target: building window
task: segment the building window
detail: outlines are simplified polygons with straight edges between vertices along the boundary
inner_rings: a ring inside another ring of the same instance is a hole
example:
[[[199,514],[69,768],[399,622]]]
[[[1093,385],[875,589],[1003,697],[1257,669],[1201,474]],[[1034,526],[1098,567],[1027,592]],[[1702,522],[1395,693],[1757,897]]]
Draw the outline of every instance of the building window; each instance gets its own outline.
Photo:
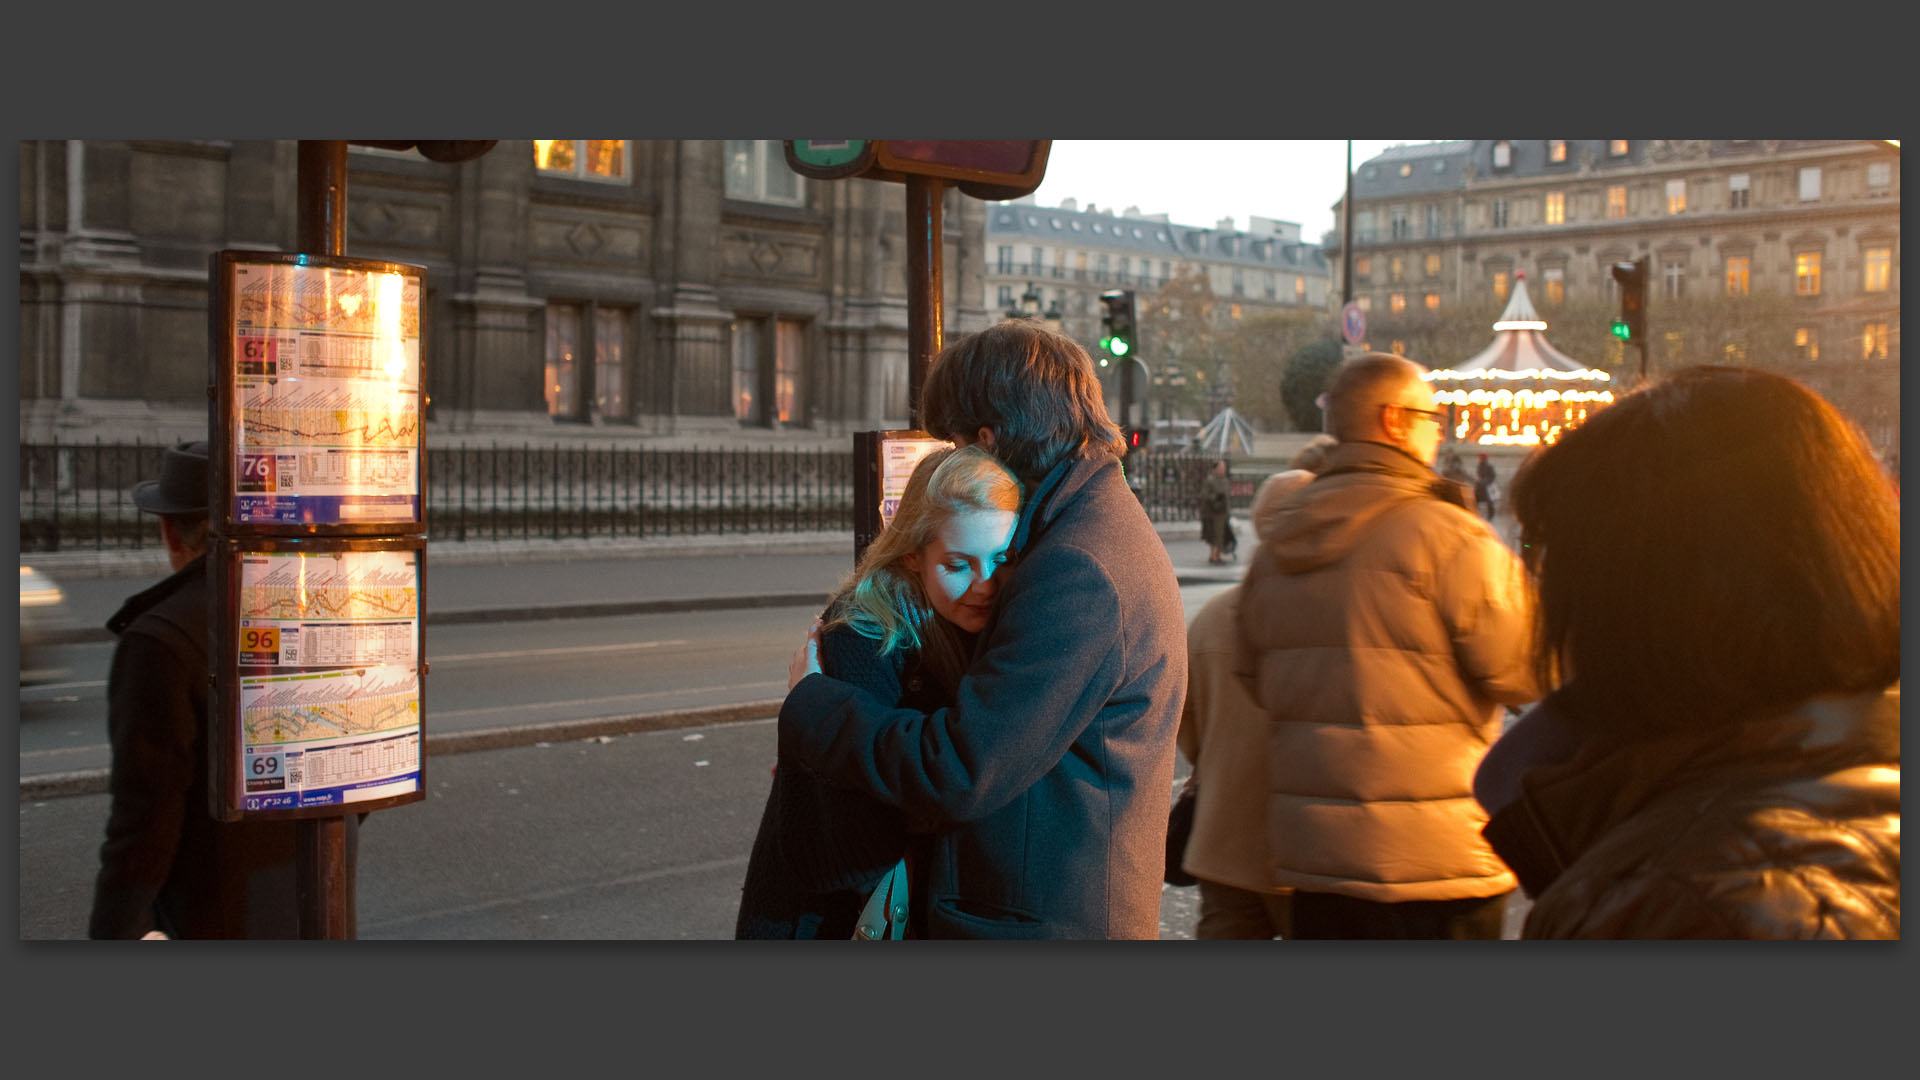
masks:
[[[804,204],[804,187],[802,179],[787,166],[780,143],[773,140],[725,140],[725,195],[730,198],[759,202],[798,206]]]
[[[1427,292],[1424,296],[1424,306],[1429,310],[1438,310],[1440,303],[1440,295],[1436,292]]]
[[[1403,239],[1410,236],[1410,229],[1407,209],[1403,207],[1391,208],[1390,234],[1393,239]]]
[[[1511,148],[1509,142],[1503,140],[1495,142],[1492,148],[1492,164],[1494,168],[1501,169],[1511,167]]]
[[[997,249],[996,269],[999,274],[1013,274],[1013,248],[1009,245],[999,245]]]
[[[1546,299],[1549,304],[1559,305],[1564,299],[1564,269],[1557,267],[1543,269],[1543,276],[1546,288]]]
[[[1552,225],[1563,224],[1565,220],[1565,194],[1561,192],[1553,192],[1545,194],[1544,215],[1545,223]]]
[[[1745,256],[1729,256],[1725,262],[1726,296],[1745,296],[1749,294],[1750,258]]]
[[[1730,209],[1748,208],[1750,197],[1750,179],[1748,173],[1730,174],[1728,181],[1728,205]]]
[[[1821,171],[1819,167],[1803,167],[1798,170],[1798,188],[1800,201],[1816,201],[1820,198],[1821,188]]]
[[[1567,159],[1567,142],[1563,140],[1548,140],[1548,159],[1550,163],[1564,163]]]
[[[1796,329],[1794,336],[1794,343],[1796,351],[1800,359],[1812,361],[1819,359],[1819,342],[1817,328],[1804,326]]]
[[[549,417],[576,418],[579,414],[578,358],[580,354],[582,331],[582,306],[574,304],[549,304],[546,315],[546,354],[544,388]]]
[[[1363,312],[1370,312],[1371,308],[1370,296],[1366,295],[1362,295],[1355,298],[1355,302]]]
[[[1804,252],[1795,254],[1795,272],[1796,294],[1800,296],[1820,296],[1820,270],[1821,254],[1816,252]]]
[[[1014,304],[1012,286],[1008,285],[1002,285],[998,287],[996,304],[1002,310],[1011,310]]]
[[[1508,221],[1508,211],[1506,199],[1494,199],[1491,204],[1491,223],[1494,228],[1505,228]]]
[[[1867,248],[1864,253],[1864,267],[1863,290],[1869,292],[1887,291],[1890,285],[1891,251],[1889,247]]]
[[[1165,260],[1160,261],[1159,276],[1159,282],[1164,285],[1170,280],[1170,262]]]
[[[1354,260],[1354,273],[1356,280],[1370,277],[1371,269],[1371,262],[1370,257],[1362,256]]]
[[[1425,254],[1424,261],[1424,270],[1427,277],[1431,278],[1440,276],[1442,262],[1441,255],[1435,251]]]
[[[1034,245],[1031,249],[1031,273],[1037,276],[1042,273],[1044,262],[1044,248]]]
[[[543,173],[595,181],[626,184],[631,182],[629,163],[629,143],[625,140],[533,140],[536,169]]]
[[[626,420],[629,414],[629,398],[627,386],[627,343],[631,338],[632,314],[631,310],[595,305],[593,352],[594,358],[592,397],[594,416],[610,420]]]
[[[1270,300],[1277,299],[1277,283],[1276,276],[1271,272],[1267,272],[1264,276],[1264,287],[1265,297]]]
[[[1406,353],[1406,343],[1402,340],[1396,339],[1391,341],[1389,350],[1393,355],[1405,357]]]
[[[1442,234],[1443,230],[1440,206],[1430,204],[1425,208],[1426,220],[1426,228],[1425,235],[1429,238],[1439,238]]]
[[[1682,295],[1684,286],[1685,265],[1683,261],[1668,261],[1663,264],[1662,271],[1665,284],[1665,295],[1669,298],[1678,298]]]
[[[1304,276],[1295,276],[1294,281],[1294,289],[1296,302],[1304,302],[1306,297],[1306,282]]]
[[[1888,323],[1867,323],[1863,329],[1863,345],[1862,358],[1868,360],[1885,360],[1888,356]]]
[[[1609,140],[1609,156],[1625,156],[1628,152],[1629,144],[1629,140]]]
[[[1232,304],[1230,307],[1230,317],[1235,320],[1242,318],[1242,308],[1240,304]]]
[[[1108,279],[1110,263],[1108,255],[1103,253],[1097,256],[1095,272],[1097,281],[1104,282]]]
[[[1676,215],[1685,211],[1687,202],[1686,195],[1686,183],[1684,179],[1672,179],[1666,182],[1667,212],[1671,215]]]
[[[1236,267],[1231,270],[1231,282],[1232,294],[1236,296],[1240,296],[1244,295],[1244,282],[1243,269]]]
[[[1118,277],[1121,283],[1128,283],[1130,278],[1131,266],[1130,258],[1122,256],[1118,262]]]
[[[1389,303],[1390,311],[1394,314],[1399,314],[1405,311],[1406,307],[1406,294],[1397,292],[1390,294]]]
[[[1627,188],[1623,185],[1613,185],[1608,188],[1606,198],[1607,218],[1622,218],[1626,216],[1627,210]]]
[[[743,317],[732,323],[733,357],[733,397],[735,418],[743,423],[760,426],[797,423],[799,419],[799,386],[804,359],[806,324],[799,320]]]
[[[1882,161],[1869,163],[1865,171],[1867,187],[1871,190],[1878,191],[1889,188],[1891,179],[1891,167],[1889,162]]]
[[[1495,298],[1504,300],[1508,293],[1508,272],[1503,270],[1494,272],[1492,280],[1492,288]]]
[[[1404,271],[1404,260],[1400,255],[1390,256],[1389,267],[1389,278],[1391,282],[1398,283],[1403,279]]]

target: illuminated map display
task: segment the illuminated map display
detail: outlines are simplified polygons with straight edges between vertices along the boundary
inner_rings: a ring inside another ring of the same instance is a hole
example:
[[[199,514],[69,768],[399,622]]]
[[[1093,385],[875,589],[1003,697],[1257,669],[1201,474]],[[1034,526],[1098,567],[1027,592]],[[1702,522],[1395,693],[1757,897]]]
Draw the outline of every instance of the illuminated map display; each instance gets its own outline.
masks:
[[[420,278],[380,270],[274,263],[237,263],[232,267],[234,407],[233,518],[240,523],[408,523],[419,520],[420,402]]]
[[[413,792],[420,776],[419,552],[405,551],[242,552],[240,559],[237,644],[239,729],[244,811],[342,804]]]

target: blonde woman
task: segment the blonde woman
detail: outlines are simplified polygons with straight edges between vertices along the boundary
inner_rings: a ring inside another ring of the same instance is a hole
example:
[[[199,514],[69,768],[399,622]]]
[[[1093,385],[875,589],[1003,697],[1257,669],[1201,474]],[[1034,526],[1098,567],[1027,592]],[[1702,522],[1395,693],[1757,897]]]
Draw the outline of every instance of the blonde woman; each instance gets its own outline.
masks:
[[[969,447],[933,452],[917,464],[892,521],[871,544],[825,610],[819,635],[819,661],[825,672],[899,705],[928,711],[946,706],[972,655],[975,637],[988,623],[997,582],[1020,509],[1021,487],[1014,475],[981,447]],[[831,785],[782,754],[750,858],[736,925],[736,938],[848,938],[873,888],[915,844],[904,813],[870,795]],[[908,892],[917,901],[925,892],[915,880]],[[920,926],[916,901],[912,924]]]

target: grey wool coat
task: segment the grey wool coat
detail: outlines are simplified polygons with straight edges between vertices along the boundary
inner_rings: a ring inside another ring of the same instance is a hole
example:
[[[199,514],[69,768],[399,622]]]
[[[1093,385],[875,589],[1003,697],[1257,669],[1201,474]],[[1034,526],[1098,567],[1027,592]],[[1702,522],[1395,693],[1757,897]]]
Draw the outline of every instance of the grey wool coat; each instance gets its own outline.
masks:
[[[1023,508],[998,605],[950,707],[928,712],[895,708],[850,684],[811,674],[789,692],[779,718],[780,749],[835,782],[866,792],[937,828],[927,869],[927,926],[931,937],[989,939],[1156,938],[1177,726],[1187,680],[1184,616],[1175,576],[1163,544],[1108,453],[1065,460],[1032,489]]]

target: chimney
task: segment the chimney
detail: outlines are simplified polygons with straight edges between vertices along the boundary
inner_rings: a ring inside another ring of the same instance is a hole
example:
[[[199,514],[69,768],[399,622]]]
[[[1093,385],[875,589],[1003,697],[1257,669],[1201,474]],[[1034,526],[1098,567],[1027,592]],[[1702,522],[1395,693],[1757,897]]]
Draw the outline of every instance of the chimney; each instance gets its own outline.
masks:
[[[1125,209],[1123,216],[1130,219],[1139,219],[1141,216],[1141,210],[1136,206],[1130,206]]]
[[[1077,212],[1078,206],[1076,199],[1069,197],[1061,200],[1059,207],[1062,211]]]
[[[1235,232],[1235,219],[1232,217],[1226,217],[1219,220],[1215,227],[1217,231],[1230,234]]]

